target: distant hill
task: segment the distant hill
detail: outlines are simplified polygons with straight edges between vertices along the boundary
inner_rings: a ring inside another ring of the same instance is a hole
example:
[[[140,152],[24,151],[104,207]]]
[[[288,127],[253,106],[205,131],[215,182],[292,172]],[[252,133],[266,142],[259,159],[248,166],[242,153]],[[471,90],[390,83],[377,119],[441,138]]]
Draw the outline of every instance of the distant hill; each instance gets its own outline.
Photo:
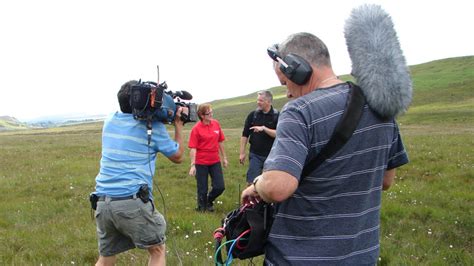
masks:
[[[105,119],[106,115],[99,115],[77,114],[64,114],[62,115],[46,116],[33,119],[26,122],[19,121],[19,120],[13,117],[7,116],[0,116],[0,132],[5,131],[25,129],[38,128],[49,128],[54,127],[74,125],[86,123],[100,122]]]
[[[413,101],[407,113],[399,117],[398,121],[403,124],[413,125],[422,124],[465,124],[474,125],[474,56],[467,56],[438,60],[417,65],[409,66],[413,82]],[[246,95],[232,98],[212,101],[211,103],[215,112],[214,117],[219,120],[223,128],[241,128],[248,113],[256,108],[256,92],[267,88],[260,88],[254,92]],[[45,118],[25,124],[14,118],[5,116],[0,117],[0,131],[19,129],[24,129],[28,126],[45,127],[52,127],[78,124],[87,122],[102,121],[105,116],[76,116],[51,117]],[[287,101],[286,90],[283,86],[269,88],[274,96],[274,106],[280,110]],[[349,75],[343,75],[340,79],[353,81],[353,77]]]
[[[0,116],[0,131],[2,131],[23,129],[25,129],[29,127],[24,123],[21,122],[17,119],[13,117],[7,116]]]
[[[71,125],[101,121],[105,119],[107,115],[93,115],[87,114],[76,113],[72,114],[65,114],[50,116],[40,117],[33,120],[28,121],[28,125],[36,127],[54,127],[58,126]]]
[[[451,58],[433,61],[422,64],[410,66],[411,75],[413,82],[413,101],[407,113],[398,118],[398,121],[402,123],[413,124],[442,123],[446,124],[453,123],[467,123],[474,124],[474,56]],[[211,103],[215,111],[214,117],[219,120],[224,128],[239,128],[243,126],[246,115],[256,107],[256,96],[257,90],[253,93],[234,98],[212,101]],[[274,96],[274,106],[279,110],[288,100],[286,97],[286,89],[281,86],[270,88]],[[343,75],[340,79],[347,80],[354,80],[350,75]]]

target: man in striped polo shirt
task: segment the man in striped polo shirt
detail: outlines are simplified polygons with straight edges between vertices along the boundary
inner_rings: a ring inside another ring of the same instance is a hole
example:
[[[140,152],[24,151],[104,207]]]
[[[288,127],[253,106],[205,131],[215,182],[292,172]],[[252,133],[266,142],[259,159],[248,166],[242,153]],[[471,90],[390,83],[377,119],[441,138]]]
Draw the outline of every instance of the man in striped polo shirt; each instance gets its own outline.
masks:
[[[274,67],[281,84],[287,86],[287,97],[291,100],[281,110],[274,144],[264,166],[264,172],[242,194],[243,203],[262,199],[268,202],[276,202],[277,209],[266,247],[265,265],[375,265],[379,255],[381,192],[390,186],[395,176],[395,168],[408,163],[408,158],[401,139],[396,121],[392,119],[382,119],[375,109],[366,105],[359,123],[354,133],[347,143],[332,157],[324,162],[308,176],[301,176],[303,166],[320,152],[330,138],[345,109],[350,88],[348,84],[338,79],[332,70],[329,53],[324,43],[314,35],[307,33],[298,33],[291,36],[278,47],[279,58],[275,58]],[[310,70],[306,81],[297,80],[287,72],[289,63],[285,59],[300,58],[308,63]]]
[[[157,153],[161,153],[174,163],[182,163],[184,154],[184,149],[182,136],[183,122],[180,118],[182,107],[177,110],[174,122],[175,131],[174,140],[171,139],[164,124],[156,121],[152,123],[153,133],[148,141],[146,121],[134,120],[130,103],[130,91],[132,86],[138,83],[137,81],[129,81],[122,86],[117,95],[121,111],[113,114],[104,122],[102,137],[102,157],[100,163],[100,171],[96,178],[96,190],[93,194],[97,204],[95,213],[100,257],[95,265],[115,265],[117,254],[136,247],[147,250],[149,254],[149,265],[165,265],[165,240],[166,222],[162,214],[154,208],[152,194],[154,172]]]

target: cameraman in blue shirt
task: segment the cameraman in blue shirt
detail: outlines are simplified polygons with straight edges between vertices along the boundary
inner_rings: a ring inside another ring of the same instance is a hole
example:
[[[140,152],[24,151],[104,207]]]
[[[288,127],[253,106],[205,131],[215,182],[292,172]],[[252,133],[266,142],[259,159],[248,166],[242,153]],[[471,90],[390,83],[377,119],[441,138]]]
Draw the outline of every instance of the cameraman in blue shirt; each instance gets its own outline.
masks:
[[[100,171],[96,178],[96,190],[91,196],[91,202],[95,210],[100,257],[95,265],[115,265],[117,254],[134,248],[147,249],[149,253],[149,265],[165,265],[165,239],[166,223],[163,215],[154,208],[152,194],[156,155],[159,151],[174,163],[182,163],[184,155],[184,149],[182,136],[183,122],[180,118],[184,108],[178,108],[174,122],[175,131],[174,142],[170,137],[163,122],[152,122],[153,130],[150,143],[148,142],[146,122],[134,119],[130,102],[130,91],[132,86],[138,83],[137,81],[128,81],[122,86],[117,95],[121,111],[110,116],[104,123],[102,137],[102,157],[100,163]]]

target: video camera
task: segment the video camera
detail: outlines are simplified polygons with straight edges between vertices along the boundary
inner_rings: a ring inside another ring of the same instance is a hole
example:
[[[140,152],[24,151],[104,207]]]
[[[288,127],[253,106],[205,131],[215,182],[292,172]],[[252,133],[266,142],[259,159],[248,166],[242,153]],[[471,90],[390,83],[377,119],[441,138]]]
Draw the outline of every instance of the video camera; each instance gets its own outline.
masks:
[[[197,104],[193,103],[185,103],[180,100],[192,100],[192,95],[188,92],[183,90],[174,92],[167,90],[168,87],[166,82],[158,83],[149,81],[143,82],[140,81],[131,87],[130,96],[130,104],[134,118],[138,120],[155,121],[159,121],[165,123],[173,123],[178,106],[185,107],[190,111],[187,114],[183,112],[181,115],[181,119],[184,123],[191,122],[196,122],[198,118],[197,111]]]

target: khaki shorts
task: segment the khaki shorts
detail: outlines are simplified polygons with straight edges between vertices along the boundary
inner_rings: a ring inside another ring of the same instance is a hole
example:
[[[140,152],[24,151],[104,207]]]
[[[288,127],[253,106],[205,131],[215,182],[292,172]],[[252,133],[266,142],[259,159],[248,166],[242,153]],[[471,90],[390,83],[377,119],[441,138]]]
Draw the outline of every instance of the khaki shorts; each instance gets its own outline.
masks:
[[[112,256],[136,247],[144,249],[157,245],[162,245],[165,241],[166,222],[162,214],[155,210],[151,202],[143,203],[139,198],[126,200],[110,201],[109,197],[103,201],[99,201],[95,213],[99,246],[99,252],[101,256]]]

